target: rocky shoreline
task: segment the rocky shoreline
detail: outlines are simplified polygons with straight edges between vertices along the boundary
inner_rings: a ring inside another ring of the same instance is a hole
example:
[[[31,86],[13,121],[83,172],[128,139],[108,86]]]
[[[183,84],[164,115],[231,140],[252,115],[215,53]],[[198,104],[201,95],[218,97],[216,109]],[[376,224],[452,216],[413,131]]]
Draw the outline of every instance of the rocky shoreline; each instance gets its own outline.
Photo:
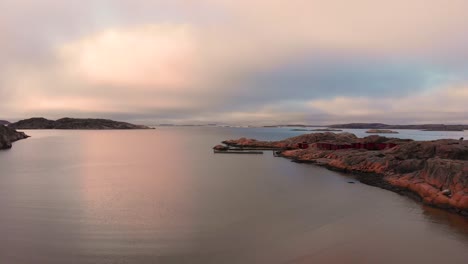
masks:
[[[5,149],[9,149],[12,147],[12,143],[19,140],[24,139],[30,137],[27,135],[23,132],[19,132],[14,129],[8,127],[3,125],[0,125],[0,150]]]
[[[16,129],[62,129],[71,130],[75,129],[86,130],[99,130],[122,129],[153,129],[147,126],[131,124],[132,123],[121,122],[105,119],[90,119],[68,118],[64,118],[56,120],[51,120],[43,118],[31,118],[12,123],[6,121],[0,120],[0,149],[10,149],[12,146],[12,142],[30,137],[23,132],[16,131]]]
[[[23,120],[10,124],[9,127],[16,129],[82,129],[97,130],[120,129],[150,129],[152,128],[142,125],[137,125],[129,123],[116,121],[105,119],[94,119],[86,118],[88,119],[74,118],[64,118],[56,120],[51,120],[39,117],[40,118],[32,118]]]
[[[357,138],[354,134],[346,133],[314,133],[299,136],[279,141],[260,141],[245,138],[222,141],[225,145],[233,147],[266,148],[273,148],[282,149],[277,155],[290,159],[296,162],[309,163],[325,167],[332,170],[355,174],[358,180],[365,184],[375,186],[409,196],[429,205],[442,208],[468,217],[468,141],[446,139],[430,141],[418,141],[390,138],[374,135],[363,138]],[[303,148],[305,142],[308,147]]]

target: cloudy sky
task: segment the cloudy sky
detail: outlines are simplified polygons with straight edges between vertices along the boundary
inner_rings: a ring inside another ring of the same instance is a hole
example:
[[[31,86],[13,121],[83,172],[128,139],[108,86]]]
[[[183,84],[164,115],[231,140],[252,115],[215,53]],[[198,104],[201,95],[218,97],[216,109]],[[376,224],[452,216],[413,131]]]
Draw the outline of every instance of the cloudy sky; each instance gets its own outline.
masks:
[[[80,117],[103,117],[145,123],[185,123],[222,122],[236,124],[260,124],[293,123],[324,124],[346,122],[427,123],[468,123],[468,0],[174,0],[0,0],[0,119],[14,120],[34,116],[57,118],[65,116]]]

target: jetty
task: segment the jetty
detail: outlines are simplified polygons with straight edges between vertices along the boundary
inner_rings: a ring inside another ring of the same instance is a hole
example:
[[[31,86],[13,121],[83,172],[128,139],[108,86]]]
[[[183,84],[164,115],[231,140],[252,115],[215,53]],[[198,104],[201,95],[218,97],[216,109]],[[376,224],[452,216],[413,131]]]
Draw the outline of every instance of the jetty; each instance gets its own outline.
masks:
[[[213,147],[213,151],[214,153],[225,154],[263,154],[265,150],[266,151],[271,151],[275,152],[283,150],[281,148],[273,147],[245,147],[226,145],[215,145],[217,146]]]

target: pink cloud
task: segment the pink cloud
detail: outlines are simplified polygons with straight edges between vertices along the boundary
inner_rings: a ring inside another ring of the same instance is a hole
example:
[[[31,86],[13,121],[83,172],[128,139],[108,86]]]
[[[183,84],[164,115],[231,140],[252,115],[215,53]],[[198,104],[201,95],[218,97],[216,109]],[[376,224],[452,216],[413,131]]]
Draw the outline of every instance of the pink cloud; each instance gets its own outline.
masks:
[[[319,111],[327,115],[338,117],[361,120],[369,119],[378,120],[384,120],[394,116],[397,119],[409,121],[414,120],[418,122],[457,123],[468,123],[468,118],[466,114],[468,111],[468,87],[464,86],[458,87],[441,87],[421,94],[413,95],[397,99],[393,98],[341,97],[337,97],[330,99],[321,99],[308,102],[309,107],[313,111]]]
[[[147,25],[139,27],[107,30],[65,45],[61,50],[62,59],[67,63],[70,71],[75,72],[83,79],[94,85],[126,86],[138,88],[169,89],[177,89],[191,85],[197,80],[194,74],[193,64],[196,56],[196,42],[189,26],[183,25]]]
[[[446,87],[394,101],[390,99],[372,99],[365,96],[350,98],[337,95],[334,99],[304,98],[297,93],[297,105],[311,99],[308,107],[290,110],[281,98],[274,102],[260,102],[258,106],[245,109],[242,99],[250,100],[250,89],[257,89],[254,82],[245,85],[245,79],[255,79],[255,74],[269,68],[279,68],[290,60],[332,54],[336,57],[369,58],[385,58],[385,62],[397,64],[402,61],[455,67],[454,75],[465,75],[463,66],[468,55],[468,33],[465,24],[468,2],[463,0],[424,0],[402,1],[358,0],[352,1],[330,0],[292,0],[287,2],[276,0],[235,1],[231,0],[166,1],[128,0],[101,2],[86,0],[69,5],[57,0],[45,0],[40,2],[7,0],[0,3],[0,39],[0,56],[7,59],[0,62],[0,95],[6,103],[0,104],[0,111],[8,115],[28,115],[50,111],[89,112],[164,112],[179,111],[198,119],[273,120],[280,115],[285,119],[301,120],[310,111],[320,111],[327,114],[359,117],[391,114],[400,115],[405,112],[417,113],[468,112],[460,98],[467,99],[466,89]],[[285,88],[293,92],[316,87],[298,87],[304,85],[292,79]],[[269,93],[267,88],[255,94]]]

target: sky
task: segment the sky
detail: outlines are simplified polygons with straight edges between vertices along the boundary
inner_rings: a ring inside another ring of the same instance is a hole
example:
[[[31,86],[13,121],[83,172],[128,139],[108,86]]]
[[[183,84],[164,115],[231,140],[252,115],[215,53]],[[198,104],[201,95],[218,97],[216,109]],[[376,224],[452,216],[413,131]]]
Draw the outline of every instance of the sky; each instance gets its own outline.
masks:
[[[0,119],[15,120],[39,116],[53,119],[63,117],[101,117],[147,124],[170,123],[180,124],[217,123],[255,125],[288,124],[324,124],[358,122],[380,122],[394,124],[444,123],[449,124],[468,123],[468,0],[208,0],[0,0]]]

